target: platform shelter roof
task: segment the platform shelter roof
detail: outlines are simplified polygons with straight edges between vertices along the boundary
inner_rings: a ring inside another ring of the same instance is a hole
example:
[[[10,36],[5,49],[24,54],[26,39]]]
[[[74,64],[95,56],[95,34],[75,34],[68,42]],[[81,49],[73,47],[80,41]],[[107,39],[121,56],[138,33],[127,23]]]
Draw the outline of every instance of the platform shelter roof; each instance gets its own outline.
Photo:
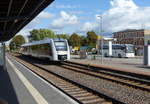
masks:
[[[10,39],[25,26],[35,17],[45,8],[55,0],[0,0],[0,42],[6,41]]]

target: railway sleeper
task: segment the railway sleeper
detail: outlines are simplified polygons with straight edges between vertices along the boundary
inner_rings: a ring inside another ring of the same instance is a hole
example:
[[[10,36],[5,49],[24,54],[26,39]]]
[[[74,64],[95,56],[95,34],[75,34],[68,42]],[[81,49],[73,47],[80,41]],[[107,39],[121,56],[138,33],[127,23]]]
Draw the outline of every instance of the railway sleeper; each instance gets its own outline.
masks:
[[[99,98],[97,99],[96,99],[81,101],[85,104],[101,104],[107,101],[104,100],[106,99]],[[111,102],[110,104],[112,104]]]
[[[73,92],[78,91],[82,91],[82,90],[78,88],[76,89],[69,89],[64,91],[68,92],[75,91]]]
[[[72,87],[63,87],[65,88],[61,87],[61,89],[65,90],[69,90],[74,89],[72,90],[76,89],[80,89],[75,86]]]
[[[88,93],[82,93],[74,95],[72,96],[76,97],[80,97],[87,96],[91,96],[93,94],[86,92]]]
[[[99,99],[99,96],[91,95],[89,96],[76,97],[77,99],[82,101],[86,100]]]
[[[83,90],[81,91],[76,92],[72,91],[68,92],[69,94],[73,95],[86,93],[88,92]]]

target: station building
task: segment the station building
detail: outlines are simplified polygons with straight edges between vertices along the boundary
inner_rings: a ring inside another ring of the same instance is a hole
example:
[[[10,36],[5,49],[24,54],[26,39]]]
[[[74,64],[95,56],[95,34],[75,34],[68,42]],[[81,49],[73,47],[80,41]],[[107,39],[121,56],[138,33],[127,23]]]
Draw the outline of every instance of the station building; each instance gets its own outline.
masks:
[[[116,32],[113,33],[113,38],[116,38],[117,40],[113,42],[116,44],[131,44],[135,45],[135,54],[138,55],[143,55],[143,46],[148,44],[149,42],[150,44],[150,30],[140,29],[139,30],[135,29],[127,29],[127,30]]]

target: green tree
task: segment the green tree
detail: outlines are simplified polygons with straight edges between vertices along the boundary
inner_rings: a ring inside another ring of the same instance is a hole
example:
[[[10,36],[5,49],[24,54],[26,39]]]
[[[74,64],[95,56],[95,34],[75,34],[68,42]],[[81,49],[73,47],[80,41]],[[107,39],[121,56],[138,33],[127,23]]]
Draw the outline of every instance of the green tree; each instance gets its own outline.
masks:
[[[10,50],[19,50],[21,45],[25,43],[25,40],[23,36],[21,35],[16,35],[11,41],[9,45],[10,46]]]
[[[72,45],[74,47],[78,46],[79,48],[81,44],[80,36],[78,34],[74,33],[70,36],[69,41],[70,45]]]
[[[66,34],[57,34],[56,37],[59,38],[67,39],[67,40],[70,46],[70,40],[69,42],[70,36]]]
[[[87,37],[89,46],[94,47],[96,46],[96,44],[98,37],[94,31],[90,31],[88,32],[87,33]]]
[[[80,36],[81,42],[81,46],[87,46],[88,44],[88,40],[86,36]]]
[[[9,44],[10,50],[15,50],[15,43],[12,41],[11,40]]]
[[[36,29],[32,29],[34,30],[30,31],[29,41],[33,41],[34,39],[34,41],[39,40],[41,40],[45,38],[55,38],[56,37],[53,31],[48,29],[38,29],[40,30]]]
[[[66,34],[60,34],[56,35],[57,38],[61,38],[69,40],[70,36]]]

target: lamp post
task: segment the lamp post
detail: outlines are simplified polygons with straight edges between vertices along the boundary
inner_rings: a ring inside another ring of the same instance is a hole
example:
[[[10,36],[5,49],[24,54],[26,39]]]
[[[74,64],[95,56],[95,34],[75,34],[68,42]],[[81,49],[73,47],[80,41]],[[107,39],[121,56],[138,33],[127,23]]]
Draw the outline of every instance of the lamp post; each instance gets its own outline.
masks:
[[[101,63],[103,63],[103,37],[101,37]],[[102,19],[103,19],[101,15],[98,15],[100,16],[96,16],[100,18],[100,33],[102,33]]]

